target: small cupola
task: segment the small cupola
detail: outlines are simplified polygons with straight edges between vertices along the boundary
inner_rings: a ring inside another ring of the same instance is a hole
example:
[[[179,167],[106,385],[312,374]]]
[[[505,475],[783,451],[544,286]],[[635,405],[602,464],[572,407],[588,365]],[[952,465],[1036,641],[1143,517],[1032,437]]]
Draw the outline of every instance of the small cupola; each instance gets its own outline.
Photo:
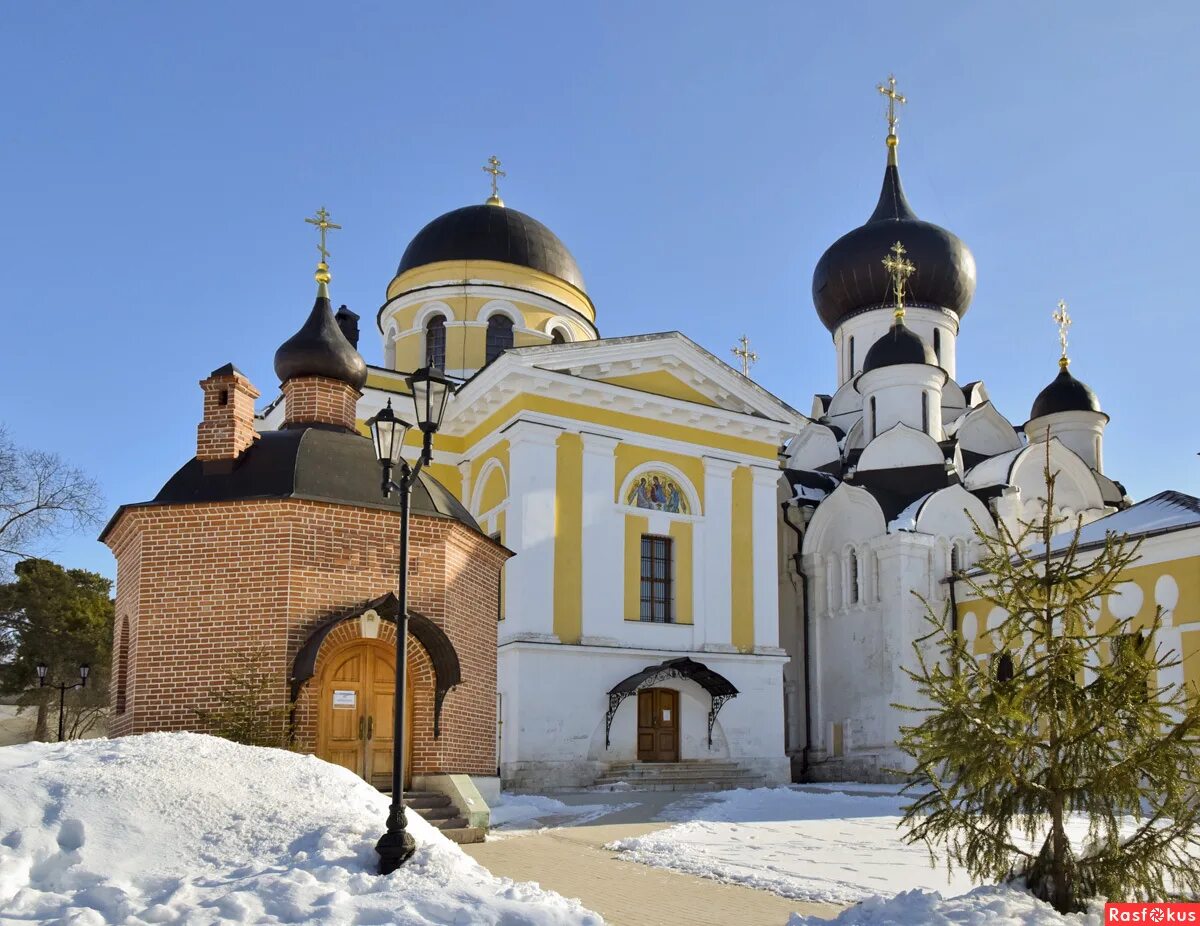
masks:
[[[863,367],[864,373],[883,367],[904,364],[925,364],[937,366],[938,362],[933,349],[917,334],[905,326],[902,318],[898,318],[884,335],[871,346],[864,360]]]
[[[1055,437],[1082,458],[1096,471],[1103,472],[1102,463],[1103,433],[1109,418],[1102,410],[1098,396],[1089,386],[1071,374],[1069,368],[1071,362],[1067,354],[1067,332],[1072,322],[1065,302],[1060,300],[1057,311],[1052,315],[1058,326],[1061,350],[1058,375],[1037,396],[1031,406],[1030,417],[1024,428],[1027,438],[1033,442]]]
[[[320,229],[322,258],[315,274],[317,294],[312,310],[301,328],[277,349],[273,366],[280,379],[286,402],[285,427],[319,424],[340,426],[351,430],[355,429],[357,401],[367,377],[367,368],[364,360],[348,339],[332,310],[328,289],[331,276],[326,260],[325,235],[328,229],[341,227],[328,222],[328,213],[323,209],[318,212],[319,220],[307,219]]]

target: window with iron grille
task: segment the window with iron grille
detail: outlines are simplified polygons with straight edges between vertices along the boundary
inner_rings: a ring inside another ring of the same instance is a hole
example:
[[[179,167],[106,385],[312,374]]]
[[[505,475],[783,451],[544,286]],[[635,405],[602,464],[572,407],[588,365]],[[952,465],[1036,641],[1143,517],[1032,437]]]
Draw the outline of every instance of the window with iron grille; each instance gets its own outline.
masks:
[[[445,370],[446,354],[446,339],[445,318],[439,315],[430,319],[426,326],[426,366],[441,370]]]
[[[513,347],[514,343],[513,321],[504,315],[492,315],[487,322],[485,362],[489,363],[496,359],[504,351]]]
[[[640,586],[641,604],[640,617],[641,621],[669,623],[673,621],[672,580],[673,564],[672,538],[653,535],[643,535],[641,539],[641,581]]]

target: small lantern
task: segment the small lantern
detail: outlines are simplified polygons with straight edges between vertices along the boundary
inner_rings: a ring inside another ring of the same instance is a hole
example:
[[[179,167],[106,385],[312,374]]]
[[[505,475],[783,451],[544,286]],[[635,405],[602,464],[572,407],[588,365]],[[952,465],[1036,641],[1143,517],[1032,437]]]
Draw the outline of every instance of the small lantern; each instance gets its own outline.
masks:
[[[79,670],[81,681],[81,687],[86,687],[87,680],[90,672],[90,665],[85,663],[80,665]]]
[[[39,687],[44,686],[48,670],[48,667],[43,663],[38,663],[36,666],[36,673],[39,680]]]
[[[408,422],[396,417],[389,399],[386,407],[368,422],[372,435],[378,460],[386,468],[399,466],[402,461],[402,454],[406,433],[410,426]]]
[[[414,372],[406,381],[412,391],[417,423],[421,431],[427,434],[432,434],[440,428],[449,396],[453,390],[450,381],[436,369],[425,367]]]

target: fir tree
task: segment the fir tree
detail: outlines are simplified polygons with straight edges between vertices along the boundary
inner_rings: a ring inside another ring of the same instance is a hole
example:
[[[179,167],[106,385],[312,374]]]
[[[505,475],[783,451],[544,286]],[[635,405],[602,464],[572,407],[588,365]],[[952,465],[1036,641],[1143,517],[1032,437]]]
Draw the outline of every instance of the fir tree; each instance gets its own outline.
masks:
[[[918,725],[902,728],[901,748],[916,762],[912,787],[920,794],[905,810],[906,840],[948,849],[949,863],[964,866],[975,880],[1015,880],[1062,912],[1082,910],[1090,897],[1148,901],[1200,892],[1200,694],[1159,684],[1162,670],[1178,664],[1179,654],[1164,651],[1155,643],[1163,615],[1099,621],[1101,600],[1121,585],[1123,572],[1138,558],[1138,545],[1110,532],[1100,548],[1080,549],[1080,521],[1071,533],[1059,533],[1068,518],[1054,515],[1055,480],[1047,454],[1042,515],[1011,530],[1000,522],[994,534],[974,526],[983,551],[976,571],[954,577],[981,599],[998,605],[1007,615],[991,633],[997,649],[991,660],[977,660],[949,619],[926,606],[933,631],[915,644],[916,668],[907,672],[931,707],[909,708],[924,716]]]
[[[209,691],[216,707],[192,709],[200,721],[211,734],[245,745],[287,748],[291,739],[290,707],[280,703],[279,696],[284,687],[284,679],[267,668],[267,654],[260,650],[240,650],[233,653],[220,687]]]

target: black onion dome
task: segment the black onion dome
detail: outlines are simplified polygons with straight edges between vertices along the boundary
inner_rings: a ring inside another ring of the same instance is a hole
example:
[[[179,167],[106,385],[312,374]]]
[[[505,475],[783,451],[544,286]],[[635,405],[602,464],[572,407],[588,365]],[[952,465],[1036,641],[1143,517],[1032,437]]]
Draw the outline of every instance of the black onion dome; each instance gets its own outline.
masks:
[[[956,235],[941,227],[918,219],[905,197],[896,163],[887,166],[878,205],[866,223],[841,237],[825,251],[814,269],[812,289],[814,305],[823,324],[832,332],[847,318],[862,310],[895,304],[891,279],[881,263],[897,240],[902,243],[915,270],[906,282],[906,305],[949,309],[961,318],[969,307],[976,285],[976,268],[972,253]]]
[[[1100,400],[1091,388],[1073,376],[1064,368],[1047,387],[1040,392],[1033,402],[1030,414],[1030,420],[1054,413],[1068,411],[1082,411],[1101,412]]]
[[[922,338],[898,320],[891,327],[888,331],[871,346],[866,355],[863,366],[863,373],[882,367],[904,364],[920,364],[937,365],[938,361],[932,348],[924,342]]]
[[[420,266],[449,260],[488,260],[528,267],[558,278],[586,292],[582,274],[574,258],[560,239],[541,222],[519,211],[502,206],[483,204],[456,209],[436,218],[419,231],[406,248],[398,266],[397,275]]]
[[[308,318],[298,332],[282,344],[275,353],[274,369],[281,382],[304,376],[321,376],[345,382],[356,389],[361,389],[367,378],[367,367],[362,357],[350,343],[335,319],[328,296],[319,294]]]

